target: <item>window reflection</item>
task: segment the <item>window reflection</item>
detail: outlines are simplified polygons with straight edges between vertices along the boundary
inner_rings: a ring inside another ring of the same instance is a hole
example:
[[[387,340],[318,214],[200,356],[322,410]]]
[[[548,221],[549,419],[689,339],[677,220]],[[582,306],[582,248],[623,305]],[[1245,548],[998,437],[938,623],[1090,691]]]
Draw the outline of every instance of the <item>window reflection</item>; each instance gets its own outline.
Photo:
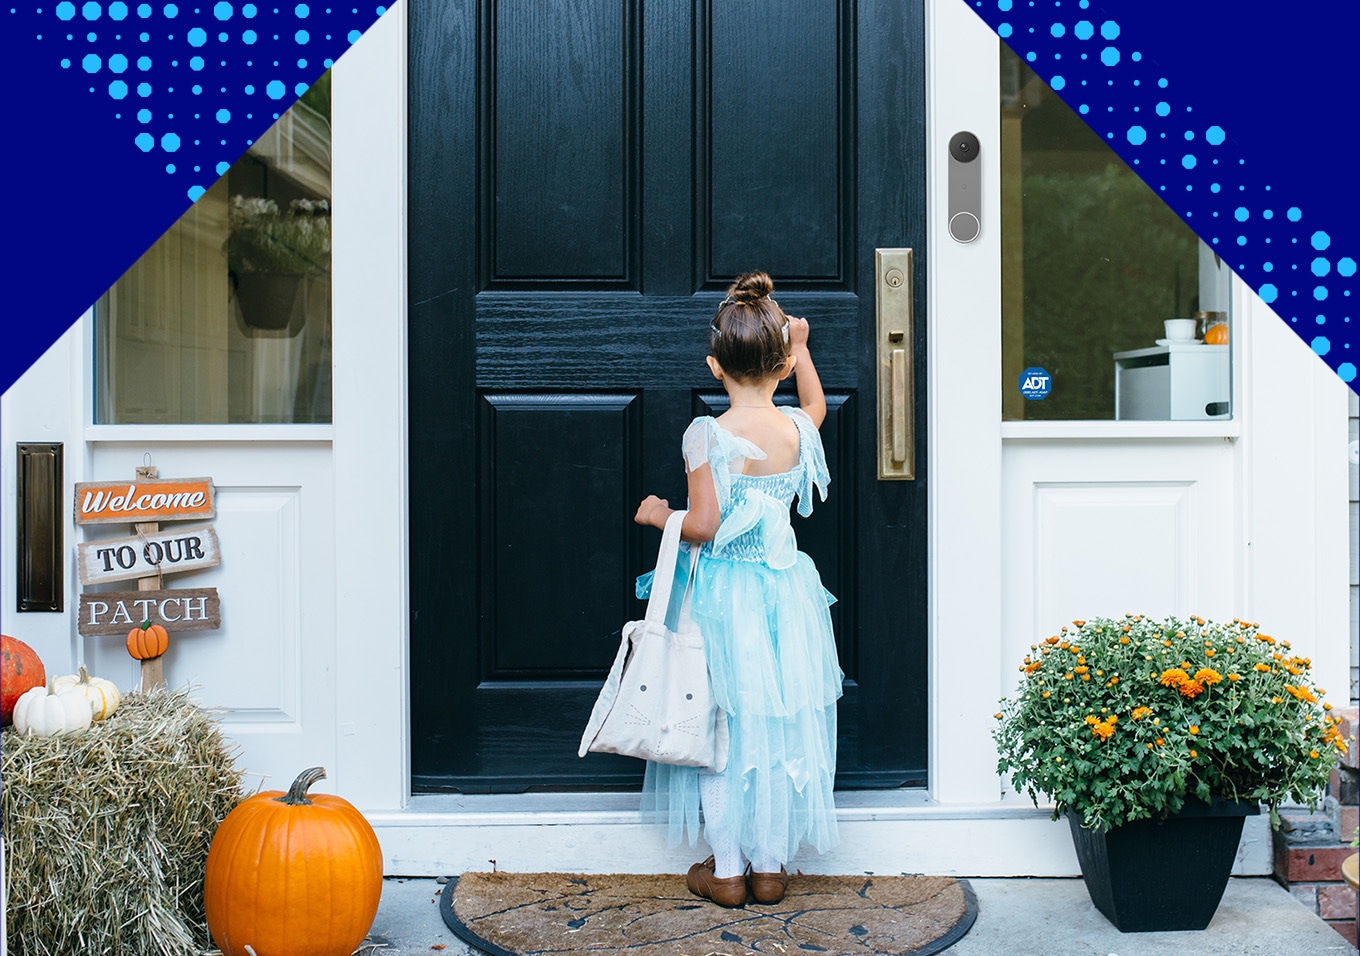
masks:
[[[1093,130],[1005,45],[1001,45],[1003,413],[1004,419],[1205,419],[1229,417],[1230,370],[1227,344],[1229,270]],[[1051,390],[1042,400],[1027,400],[1018,386],[1025,369],[1042,368],[1051,378]],[[1190,341],[1169,340],[1165,320],[1192,319]],[[1210,334],[1211,346],[1204,343],[1205,328],[1220,321],[1223,327]]]
[[[330,138],[330,73],[325,74],[96,303],[97,395],[96,421],[109,424],[234,423],[315,423],[331,421]]]

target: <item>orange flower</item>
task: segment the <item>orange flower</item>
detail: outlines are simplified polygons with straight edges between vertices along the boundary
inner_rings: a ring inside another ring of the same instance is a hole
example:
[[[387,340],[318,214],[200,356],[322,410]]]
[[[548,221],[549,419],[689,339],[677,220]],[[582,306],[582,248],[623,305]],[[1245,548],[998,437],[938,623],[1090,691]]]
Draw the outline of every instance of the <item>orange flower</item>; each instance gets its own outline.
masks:
[[[1071,623],[1078,627],[1084,626],[1086,620],[1075,620]]]
[[[1159,737],[1155,739],[1155,744],[1158,746],[1163,746],[1164,742],[1163,738]]]
[[[1298,700],[1313,703],[1317,703],[1317,699],[1307,688],[1290,685],[1285,685],[1285,689]]]
[[[1097,721],[1092,725],[1091,729],[1094,736],[1103,741],[1107,740],[1113,735],[1114,729],[1114,720],[1110,719],[1105,721]]]
[[[1221,682],[1222,678],[1221,674],[1215,670],[1210,668],[1201,668],[1194,674],[1194,680],[1199,681],[1207,685],[1212,685]]]
[[[1200,727],[1197,725],[1192,725],[1187,729],[1191,735],[1198,735],[1200,731]]]
[[[1088,672],[1089,668],[1084,665],[1080,665],[1074,669],[1075,673],[1084,675]]]
[[[1229,673],[1226,678],[1231,682],[1236,682],[1240,680],[1240,675],[1236,673]]]
[[[1081,675],[1083,681],[1090,681],[1092,676],[1088,673]]]
[[[1128,645],[1130,643],[1130,639],[1126,636],[1120,636],[1119,642],[1124,645]]]
[[[1205,688],[1203,683],[1198,680],[1192,679],[1188,679],[1178,685],[1178,690],[1180,694],[1188,699],[1193,699],[1203,693]]]
[[[1192,758],[1196,758],[1198,755],[1196,750],[1192,749],[1189,752],[1189,756]]]
[[[1310,757],[1313,759],[1317,759],[1320,755],[1318,751],[1314,749],[1315,750],[1310,750]]]
[[[1276,696],[1272,696],[1272,703],[1277,704],[1283,703],[1283,698]]]
[[[1270,666],[1264,663],[1258,663],[1254,665],[1254,670],[1264,673],[1268,673],[1272,670]]]
[[[1216,655],[1216,651],[1211,648],[1205,650],[1206,657],[1212,657]]]
[[[1119,682],[1119,678],[1116,676],[1110,678],[1106,685],[1108,687],[1116,686]]]
[[[1190,678],[1186,671],[1180,668],[1173,668],[1163,671],[1160,677],[1160,682],[1163,686],[1170,687],[1178,687]]]
[[[1122,631],[1126,633],[1127,633],[1131,631],[1131,627],[1128,625],[1123,625],[1122,627]]]
[[[1045,639],[1045,643],[1050,645],[1054,645],[1059,643],[1060,638],[1057,636],[1051,636]]]
[[[1003,714],[998,712],[993,716],[997,719],[1001,719],[1003,718]]]
[[[1051,692],[1047,690],[1043,691],[1041,696],[1046,699],[1051,696]]]
[[[1144,706],[1138,706],[1133,709],[1131,716],[1134,721],[1139,720],[1151,714],[1151,708]]]

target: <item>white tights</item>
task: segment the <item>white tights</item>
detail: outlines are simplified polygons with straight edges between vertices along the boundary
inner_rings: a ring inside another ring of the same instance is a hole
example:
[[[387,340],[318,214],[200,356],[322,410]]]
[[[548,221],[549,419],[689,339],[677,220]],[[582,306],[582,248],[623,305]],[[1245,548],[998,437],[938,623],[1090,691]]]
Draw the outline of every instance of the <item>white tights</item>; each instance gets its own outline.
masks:
[[[729,797],[728,779],[725,775],[700,772],[699,777],[701,803],[705,821],[704,836],[713,851],[715,861],[714,874],[715,878],[728,878],[745,874],[745,862],[736,830],[723,824],[731,821],[728,815]],[[768,859],[752,859],[753,870],[763,873],[778,873],[783,865],[772,857]]]

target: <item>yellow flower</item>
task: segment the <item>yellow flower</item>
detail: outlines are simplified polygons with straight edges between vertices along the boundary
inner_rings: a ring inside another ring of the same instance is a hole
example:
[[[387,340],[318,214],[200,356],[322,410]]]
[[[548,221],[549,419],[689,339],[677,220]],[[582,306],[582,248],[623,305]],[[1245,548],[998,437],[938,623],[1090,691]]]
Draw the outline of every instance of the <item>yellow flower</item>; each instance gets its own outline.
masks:
[[[1277,704],[1283,703],[1283,698],[1276,696],[1272,696],[1272,703]]]

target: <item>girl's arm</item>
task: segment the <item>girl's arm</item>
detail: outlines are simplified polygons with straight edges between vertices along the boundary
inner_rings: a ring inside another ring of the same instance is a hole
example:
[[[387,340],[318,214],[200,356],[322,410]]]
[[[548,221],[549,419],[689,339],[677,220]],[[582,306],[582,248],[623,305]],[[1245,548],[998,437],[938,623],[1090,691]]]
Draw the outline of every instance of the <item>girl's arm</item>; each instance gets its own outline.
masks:
[[[702,543],[713,540],[721,520],[716,491],[709,466],[705,463],[688,473],[689,508],[682,525],[681,534],[682,540],[693,543]],[[639,506],[634,519],[636,523],[664,529],[666,522],[675,510],[670,508],[667,500],[650,494]]]
[[[810,418],[816,427],[820,427],[826,416],[826,403],[824,393],[808,347],[809,325],[806,319],[789,317],[791,354],[795,358],[794,373],[801,408]]]

